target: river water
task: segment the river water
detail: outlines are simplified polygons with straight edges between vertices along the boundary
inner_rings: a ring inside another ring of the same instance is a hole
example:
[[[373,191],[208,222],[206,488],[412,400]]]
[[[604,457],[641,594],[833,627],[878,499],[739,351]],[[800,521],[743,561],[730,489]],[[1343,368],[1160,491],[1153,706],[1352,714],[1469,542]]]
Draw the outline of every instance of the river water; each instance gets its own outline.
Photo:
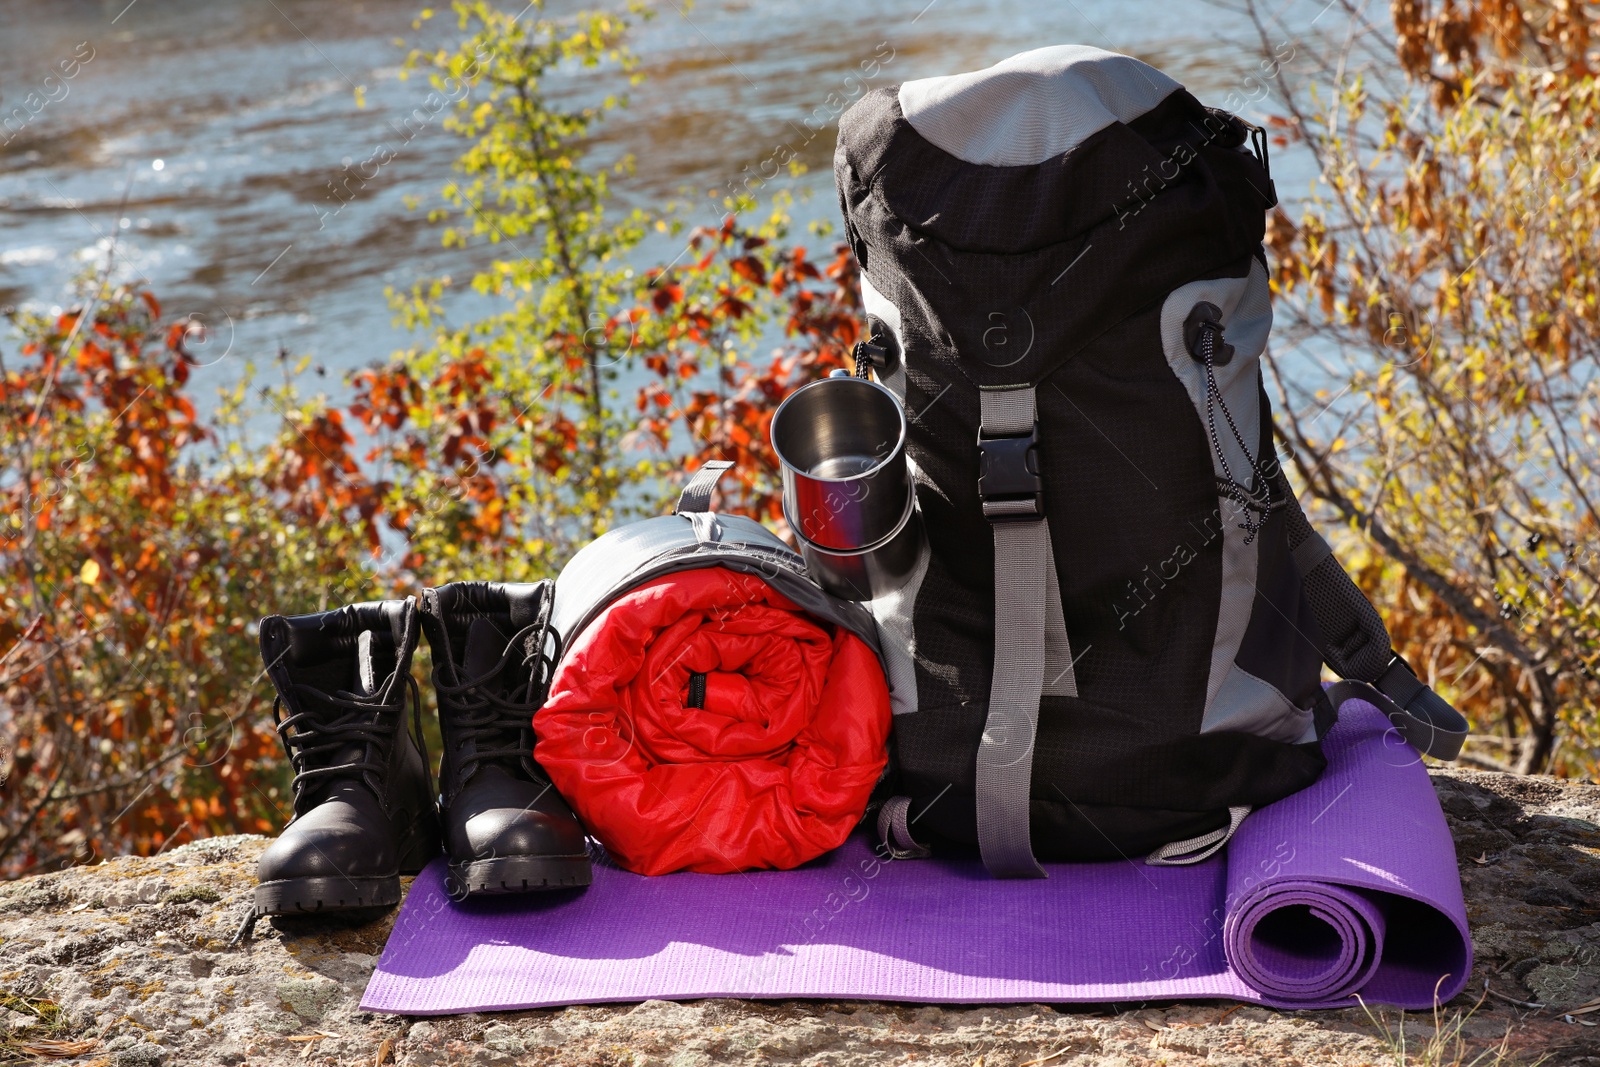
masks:
[[[111,256],[118,276],[147,278],[172,315],[194,315],[213,327],[196,388],[203,394],[235,380],[246,362],[266,365],[280,349],[311,356],[336,395],[344,373],[418,341],[393,325],[383,290],[445,273],[463,281],[505,248],[446,249],[411,197],[429,203],[463,145],[438,120],[416,121],[427,86],[396,78],[405,50],[396,40],[436,44],[455,24],[444,15],[414,30],[419,0],[103,0],[0,0],[0,166],[0,304],[61,305],[74,274]],[[1202,0],[990,0],[703,0],[687,10],[662,0],[658,17],[638,27],[631,40],[648,80],[632,92],[632,106],[605,125],[594,150],[604,159],[631,152],[638,170],[619,187],[635,203],[657,205],[684,194],[691,221],[715,220],[708,189],[723,189],[786,147],[812,169],[788,184],[803,198],[795,213],[800,224],[836,215],[829,170],[834,130],[809,131],[828,115],[830,93],[849,97],[862,60],[881,58],[876,85],[983,67],[1015,52],[1049,43],[1082,42],[1136,55],[1168,71],[1208,103],[1243,100],[1242,114],[1259,120],[1273,102],[1252,79],[1259,54],[1256,35],[1244,17]],[[1317,25],[1321,1],[1285,4],[1282,35],[1303,47],[1331,28]],[[386,148],[394,154],[347,204],[331,198],[328,185]],[[1308,181],[1304,160],[1274,160],[1280,191],[1291,197]],[[671,260],[681,245],[657,236],[637,254],[642,267]],[[475,309],[467,299],[453,313],[468,318]]]

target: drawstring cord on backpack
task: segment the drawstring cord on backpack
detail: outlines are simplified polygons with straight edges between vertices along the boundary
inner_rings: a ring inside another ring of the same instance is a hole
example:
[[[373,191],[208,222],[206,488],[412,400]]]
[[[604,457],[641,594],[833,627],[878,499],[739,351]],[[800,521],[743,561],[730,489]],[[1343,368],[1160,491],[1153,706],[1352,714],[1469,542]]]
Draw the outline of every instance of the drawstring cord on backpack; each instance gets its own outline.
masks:
[[[880,336],[874,333],[868,340],[856,342],[852,349],[855,377],[865,379],[870,377],[870,368],[875,365],[881,366],[887,350],[880,342]]]
[[[1238,528],[1246,531],[1244,545],[1251,545],[1271,512],[1281,507],[1284,502],[1271,496],[1271,479],[1267,477],[1240,432],[1216,380],[1215,359],[1220,336],[1223,329],[1221,322],[1207,319],[1198,323],[1201,330],[1200,344],[1206,377],[1206,413],[1209,436],[1223,474],[1216,479],[1219,494],[1234,502],[1240,509],[1243,519]],[[1254,480],[1264,487],[1259,493],[1235,480],[1218,435],[1215,414],[1217,408],[1221,409],[1224,419],[1250,466]]]

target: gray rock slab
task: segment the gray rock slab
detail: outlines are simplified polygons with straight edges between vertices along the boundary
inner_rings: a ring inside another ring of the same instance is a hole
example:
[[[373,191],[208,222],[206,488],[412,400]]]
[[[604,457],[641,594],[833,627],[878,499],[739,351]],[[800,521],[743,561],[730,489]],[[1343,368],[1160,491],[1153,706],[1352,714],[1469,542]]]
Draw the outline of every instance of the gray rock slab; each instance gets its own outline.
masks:
[[[247,909],[264,837],[240,836],[197,842],[149,859],[129,857],[0,884],[0,1062],[52,1054],[49,1062],[112,1065],[277,1065],[390,1063],[404,1065],[576,1064],[615,1067],[787,1064],[834,1067],[901,1062],[972,1067],[1083,1067],[1087,1065],[1465,1063],[1489,1049],[1482,1063],[1600,1064],[1599,1013],[1566,1014],[1600,997],[1600,786],[1450,769],[1432,777],[1453,831],[1474,933],[1476,964],[1468,990],[1439,1014],[1440,1037],[1432,1013],[1349,1010],[1296,1013],[1227,1004],[934,1006],[856,1002],[711,1000],[613,1005],[413,1019],[364,1013],[356,1006],[394,919],[393,911],[364,922],[262,922],[252,944],[231,949],[227,943]],[[1409,1059],[1401,1061],[1393,1047],[1403,1026]]]

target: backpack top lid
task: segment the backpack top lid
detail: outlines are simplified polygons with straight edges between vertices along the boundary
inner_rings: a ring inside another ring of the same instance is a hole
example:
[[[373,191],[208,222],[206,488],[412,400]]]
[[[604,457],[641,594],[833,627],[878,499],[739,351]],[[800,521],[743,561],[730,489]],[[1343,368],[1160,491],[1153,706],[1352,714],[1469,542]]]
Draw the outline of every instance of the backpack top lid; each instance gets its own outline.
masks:
[[[1128,123],[1146,113],[1182,86],[1162,71],[1131,57],[1084,45],[1057,45],[1026,51],[979,71],[907,81],[898,93],[901,112],[913,128],[930,143],[965,162],[993,166],[1035,165],[1073,150],[1091,135],[1114,123]]]
[[[1175,80],[1135,58],[1081,45],[1059,45],[1026,51],[980,71],[918,80],[868,91],[840,116],[834,171],[846,233],[861,268],[867,311],[889,325],[915,307],[900,342],[909,367],[924,359],[951,364],[972,385],[997,388],[1040,382],[1095,337],[1197,278],[1244,276],[1261,257],[1267,209],[1276,203],[1259,131],[1235,116],[1206,107]],[[986,359],[998,314],[1022,341],[1002,359]]]

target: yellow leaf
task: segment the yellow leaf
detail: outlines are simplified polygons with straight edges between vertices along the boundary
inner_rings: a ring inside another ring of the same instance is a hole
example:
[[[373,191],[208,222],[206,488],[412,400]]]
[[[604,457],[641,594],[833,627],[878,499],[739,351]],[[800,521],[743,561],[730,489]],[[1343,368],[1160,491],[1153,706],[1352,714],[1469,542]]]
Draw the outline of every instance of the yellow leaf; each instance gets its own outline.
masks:
[[[96,584],[100,575],[100,566],[96,560],[88,559],[83,564],[80,571],[80,579],[84,584],[91,585]]]

